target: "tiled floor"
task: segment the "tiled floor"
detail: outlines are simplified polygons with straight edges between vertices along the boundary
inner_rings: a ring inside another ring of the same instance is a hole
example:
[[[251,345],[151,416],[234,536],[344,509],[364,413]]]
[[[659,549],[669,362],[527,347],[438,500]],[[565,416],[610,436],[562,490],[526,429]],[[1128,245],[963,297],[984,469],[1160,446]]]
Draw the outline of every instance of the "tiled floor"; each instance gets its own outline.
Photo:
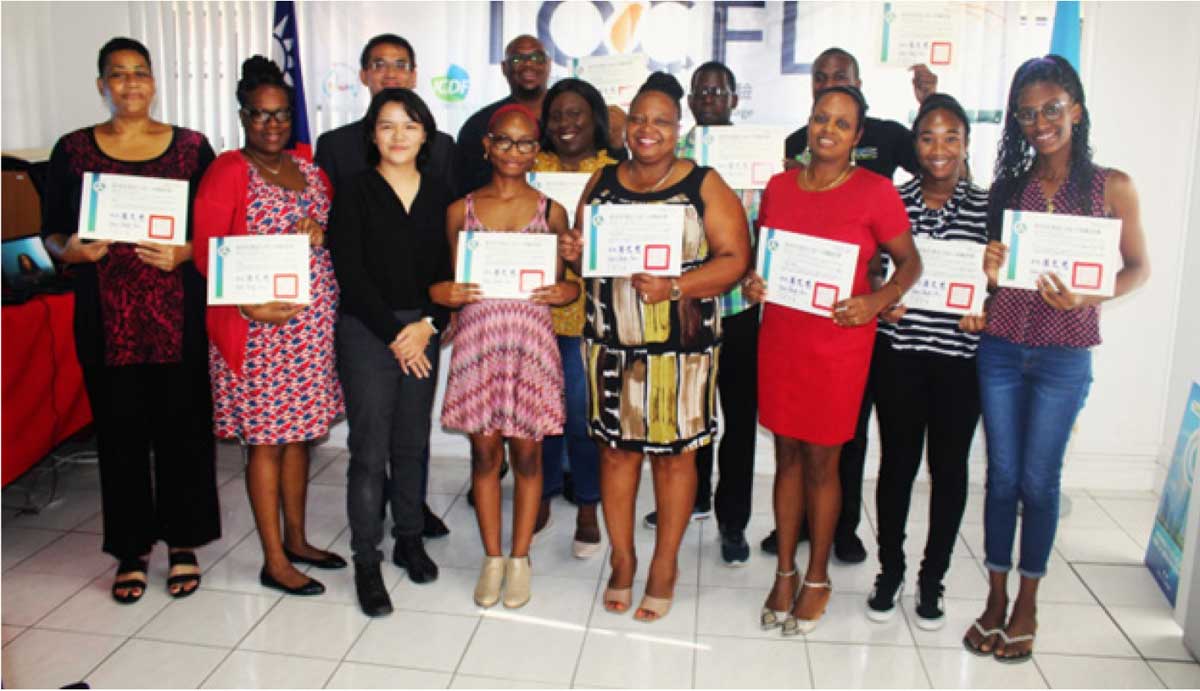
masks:
[[[534,548],[534,599],[522,610],[479,610],[470,598],[481,553],[473,515],[462,494],[469,478],[465,459],[434,456],[430,502],[453,530],[449,539],[428,543],[442,575],[435,584],[416,586],[389,563],[383,568],[397,611],[389,618],[369,620],[356,608],[351,571],[315,573],[330,588],[326,596],[310,599],[281,596],[257,585],[260,553],[242,481],[240,450],[224,444],[220,460],[223,539],[199,551],[205,575],[199,594],[176,602],[164,594],[165,556],[159,547],[151,564],[151,587],[140,603],[120,606],[108,596],[114,562],[100,552],[99,500],[95,466],[73,465],[60,474],[60,499],[36,515],[17,515],[20,492],[5,491],[3,513],[3,682],[6,687],[54,687],[82,679],[97,687],[497,688],[506,687],[1189,687],[1200,687],[1200,668],[1185,649],[1164,599],[1140,561],[1157,500],[1152,495],[1070,492],[1071,510],[1063,523],[1050,573],[1043,585],[1037,653],[1032,664],[1005,666],[963,651],[960,636],[982,607],[987,584],[981,563],[982,492],[974,486],[947,585],[948,625],[936,633],[916,628],[908,597],[902,615],[883,625],[868,623],[861,610],[874,576],[875,562],[852,566],[833,564],[835,595],[825,619],[811,636],[787,640],[757,627],[758,610],[776,565],[756,547],[748,568],[730,569],[720,564],[714,522],[694,523],[685,538],[674,608],[664,621],[649,626],[606,613],[598,603],[607,569],[604,555],[581,561],[570,557],[573,507],[557,500],[554,524]],[[343,428],[314,450],[308,515],[312,542],[348,555]],[[759,477],[755,486],[755,511],[747,534],[755,543],[771,529],[769,477]],[[912,562],[921,551],[927,490],[918,488],[908,532]],[[643,579],[654,534],[638,527]],[[648,475],[640,495],[639,514],[652,506]],[[860,535],[870,537],[873,510],[870,500]]]

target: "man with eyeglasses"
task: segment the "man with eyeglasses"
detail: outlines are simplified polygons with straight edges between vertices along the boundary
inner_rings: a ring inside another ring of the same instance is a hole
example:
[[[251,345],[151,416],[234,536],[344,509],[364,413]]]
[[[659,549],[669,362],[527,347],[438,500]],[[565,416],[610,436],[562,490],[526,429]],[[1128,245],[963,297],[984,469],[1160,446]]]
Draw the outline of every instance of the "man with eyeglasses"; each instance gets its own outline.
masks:
[[[737,567],[747,564],[750,550],[744,534],[750,516],[757,421],[757,353],[759,309],[742,298],[740,282],[718,298],[721,313],[723,341],[719,357],[717,383],[724,422],[718,451],[720,476],[715,496],[715,509],[721,541],[721,557],[726,566]],[[731,126],[738,99],[735,75],[724,63],[711,61],[697,67],[692,76],[688,105],[697,126]],[[714,444],[702,446],[696,453],[697,485],[692,520],[708,519],[713,505],[712,477]],[[736,190],[747,215],[752,235],[763,190]],[[692,128],[678,143],[677,155],[682,158],[694,158],[696,129]],[[657,511],[644,516],[644,526],[653,529],[657,528]]]
[[[416,86],[417,75],[414,50],[408,40],[393,34],[382,34],[369,39],[360,56],[360,79],[373,97],[386,88],[401,88],[412,89]],[[320,135],[318,139],[314,161],[328,176],[336,192],[343,182],[368,169],[365,127],[361,119]],[[455,144],[448,134],[438,131],[430,139],[430,157],[423,174],[430,176],[451,190],[452,196],[457,196],[453,171]],[[450,531],[437,514],[425,503],[423,507],[424,524],[422,535],[428,538],[439,538],[448,535]],[[428,481],[428,450],[426,456],[426,485]]]
[[[466,121],[460,130],[457,140],[457,159],[456,168],[459,179],[459,195],[466,195],[490,182],[493,166],[485,159],[482,141],[487,132],[487,124],[492,114],[501,107],[510,103],[517,103],[525,106],[535,113],[542,113],[542,101],[546,93],[550,72],[549,58],[542,43],[535,37],[528,35],[521,35],[510,41],[505,50],[501,70],[509,86],[510,95],[479,110]]]
[[[839,459],[839,474],[842,490],[842,504],[834,541],[834,554],[841,561],[847,563],[861,563],[868,557],[865,547],[856,533],[862,509],[862,487],[869,423],[873,402],[870,382],[865,391],[854,438],[843,445]],[[912,134],[908,128],[899,122],[866,117],[860,142],[850,154],[855,164],[891,179],[899,166],[915,176],[919,171]],[[852,86],[861,90],[862,86],[857,59],[852,54],[840,48],[832,47],[822,52],[812,64],[812,92],[814,96],[821,90],[836,86]],[[807,125],[788,136],[785,143],[785,165],[790,168],[803,164],[807,159]],[[937,78],[925,65],[912,66],[914,94],[919,103],[936,90]],[[761,543],[763,552],[777,554],[777,533],[773,530]],[[800,540],[807,540],[807,523],[801,526]]]
[[[417,82],[417,69],[414,49],[405,38],[392,34],[381,34],[370,39],[362,51],[360,58],[360,80],[368,89],[372,98],[381,91],[388,88],[415,89]],[[318,139],[314,161],[327,174],[336,191],[342,183],[368,168],[364,122],[360,119],[321,135]],[[450,134],[439,131],[430,140],[430,158],[424,173],[446,185],[454,197],[458,196],[453,169],[455,145]]]

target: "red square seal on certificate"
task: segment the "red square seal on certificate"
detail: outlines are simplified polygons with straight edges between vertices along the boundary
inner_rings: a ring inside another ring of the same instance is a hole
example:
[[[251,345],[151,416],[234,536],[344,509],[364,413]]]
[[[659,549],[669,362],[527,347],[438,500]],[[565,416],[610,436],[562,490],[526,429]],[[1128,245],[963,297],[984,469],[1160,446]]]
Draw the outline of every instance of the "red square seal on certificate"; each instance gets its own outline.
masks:
[[[529,292],[537,288],[542,287],[545,283],[545,275],[543,270],[529,270],[521,269],[519,276],[519,290],[522,292]]]
[[[664,270],[668,269],[670,265],[671,249],[669,245],[661,244],[646,244],[644,248],[643,268],[647,270]]]
[[[1071,288],[1094,289],[1099,289],[1101,285],[1103,273],[1103,267],[1100,263],[1084,262],[1075,262],[1072,266]]]
[[[812,297],[812,306],[822,309],[831,310],[838,300],[839,290],[835,285],[818,282],[814,285]]]
[[[975,292],[975,288],[973,285],[961,283],[951,283],[947,293],[946,306],[952,308],[965,309],[969,309],[972,304]]]
[[[159,215],[150,215],[148,222],[148,238],[155,239],[170,240],[174,238],[175,232],[175,220],[173,216]]]
[[[299,291],[299,280],[297,274],[275,274],[273,277],[273,294],[275,298],[282,299],[294,299],[298,297]]]
[[[935,41],[931,43],[930,54],[930,63],[934,65],[950,65],[952,56],[952,43],[947,41]]]

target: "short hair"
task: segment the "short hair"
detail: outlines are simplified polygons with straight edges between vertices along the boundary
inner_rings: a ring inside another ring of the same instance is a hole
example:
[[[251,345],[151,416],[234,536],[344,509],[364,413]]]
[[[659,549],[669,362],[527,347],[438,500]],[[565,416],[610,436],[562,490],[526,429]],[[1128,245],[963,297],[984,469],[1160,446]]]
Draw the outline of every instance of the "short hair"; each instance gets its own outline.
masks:
[[[690,83],[694,91],[694,87],[697,77],[701,74],[707,72],[719,72],[723,74],[732,92],[736,93],[737,89],[736,80],[734,73],[728,66],[721,62],[713,60],[703,63],[693,71]]]
[[[814,60],[812,64],[814,68],[820,62],[827,57],[836,56],[845,58],[850,62],[854,70],[855,78],[857,79],[861,78],[861,74],[858,62],[854,55],[843,49],[838,47],[830,47],[819,54]]]
[[[547,131],[551,107],[556,98],[565,93],[573,93],[584,99],[589,106],[592,113],[594,129],[593,135],[594,139],[593,146],[598,150],[608,147],[610,132],[607,107],[603,98],[596,88],[586,81],[574,78],[564,78],[555,83],[544,96],[541,115],[543,136],[542,147],[544,151],[555,152],[553,142]]]
[[[429,159],[432,143],[437,134],[436,121],[424,101],[414,91],[403,88],[390,88],[382,90],[373,97],[364,119],[364,133],[366,141],[367,158],[371,166],[377,166],[381,159],[378,147],[374,140],[374,132],[382,109],[389,103],[399,103],[411,119],[420,123],[425,130],[426,138],[419,150],[416,159],[417,168],[423,169]]]
[[[271,86],[283,89],[286,93],[290,105],[293,99],[293,89],[285,80],[282,72],[276,63],[261,55],[254,55],[243,62],[241,79],[237,83],[236,97],[240,106],[245,108],[251,94],[260,87]]]
[[[666,72],[656,71],[651,74],[638,90],[634,98],[635,101],[647,92],[654,91],[665,95],[675,102],[678,117],[682,116],[681,100],[684,94],[683,88],[674,76]]]
[[[415,51],[409,41],[402,37],[391,33],[387,33],[377,35],[370,39],[364,47],[360,56],[360,65],[362,70],[368,69],[368,62],[371,51],[376,47],[383,44],[392,45],[405,49],[408,52],[412,66],[416,66],[416,58]]]
[[[136,52],[144,58],[148,66],[152,67],[151,57],[145,45],[134,39],[123,37],[116,37],[111,39],[100,48],[97,63],[99,76],[103,78],[109,56],[113,53],[126,50]]]
[[[856,105],[858,120],[856,132],[860,132],[864,129],[865,123],[865,116],[868,106],[862,93],[857,87],[845,85],[829,87],[818,91],[813,100],[812,109],[814,110],[819,102],[826,96],[837,94],[843,94],[852,98]]]
[[[970,120],[960,103],[952,96],[942,93],[934,93],[925,98],[921,105],[915,118],[912,130],[914,140],[919,137],[919,130],[921,121],[932,112],[936,110],[946,110],[962,122],[964,130],[964,137],[969,138],[970,132]]]
[[[498,124],[506,115],[514,113],[521,115],[533,125],[535,132],[535,138],[540,141],[541,137],[541,126],[537,117],[530,108],[522,104],[514,102],[510,102],[501,106],[490,115],[487,124],[487,131],[490,135]]]

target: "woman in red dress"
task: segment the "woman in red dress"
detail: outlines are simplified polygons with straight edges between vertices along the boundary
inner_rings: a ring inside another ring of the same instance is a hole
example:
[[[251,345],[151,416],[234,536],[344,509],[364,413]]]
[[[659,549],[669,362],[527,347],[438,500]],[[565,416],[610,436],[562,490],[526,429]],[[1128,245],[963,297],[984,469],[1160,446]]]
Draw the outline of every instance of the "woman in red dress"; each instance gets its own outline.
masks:
[[[921,264],[910,234],[907,212],[890,180],[854,166],[849,156],[862,134],[866,105],[860,92],[854,87],[833,87],[817,93],[809,120],[808,135],[812,163],[774,176],[764,192],[759,219],[761,226],[857,245],[859,249],[851,297],[834,303],[830,316],[819,316],[774,304],[764,306],[759,345],[759,421],[775,434],[776,464],[774,508],[779,539],[778,566],[775,584],[760,614],[764,629],[782,625],[784,636],[813,631],[832,594],[826,567],[841,502],[837,466],[841,444],[852,437],[870,363],[878,313],[896,302],[920,275]],[[812,543],[802,588],[793,559],[802,515],[807,517]],[[891,280],[880,287],[867,268],[881,244],[895,261],[896,271]],[[747,296],[758,301],[767,289],[760,277],[752,274],[746,281]]]

